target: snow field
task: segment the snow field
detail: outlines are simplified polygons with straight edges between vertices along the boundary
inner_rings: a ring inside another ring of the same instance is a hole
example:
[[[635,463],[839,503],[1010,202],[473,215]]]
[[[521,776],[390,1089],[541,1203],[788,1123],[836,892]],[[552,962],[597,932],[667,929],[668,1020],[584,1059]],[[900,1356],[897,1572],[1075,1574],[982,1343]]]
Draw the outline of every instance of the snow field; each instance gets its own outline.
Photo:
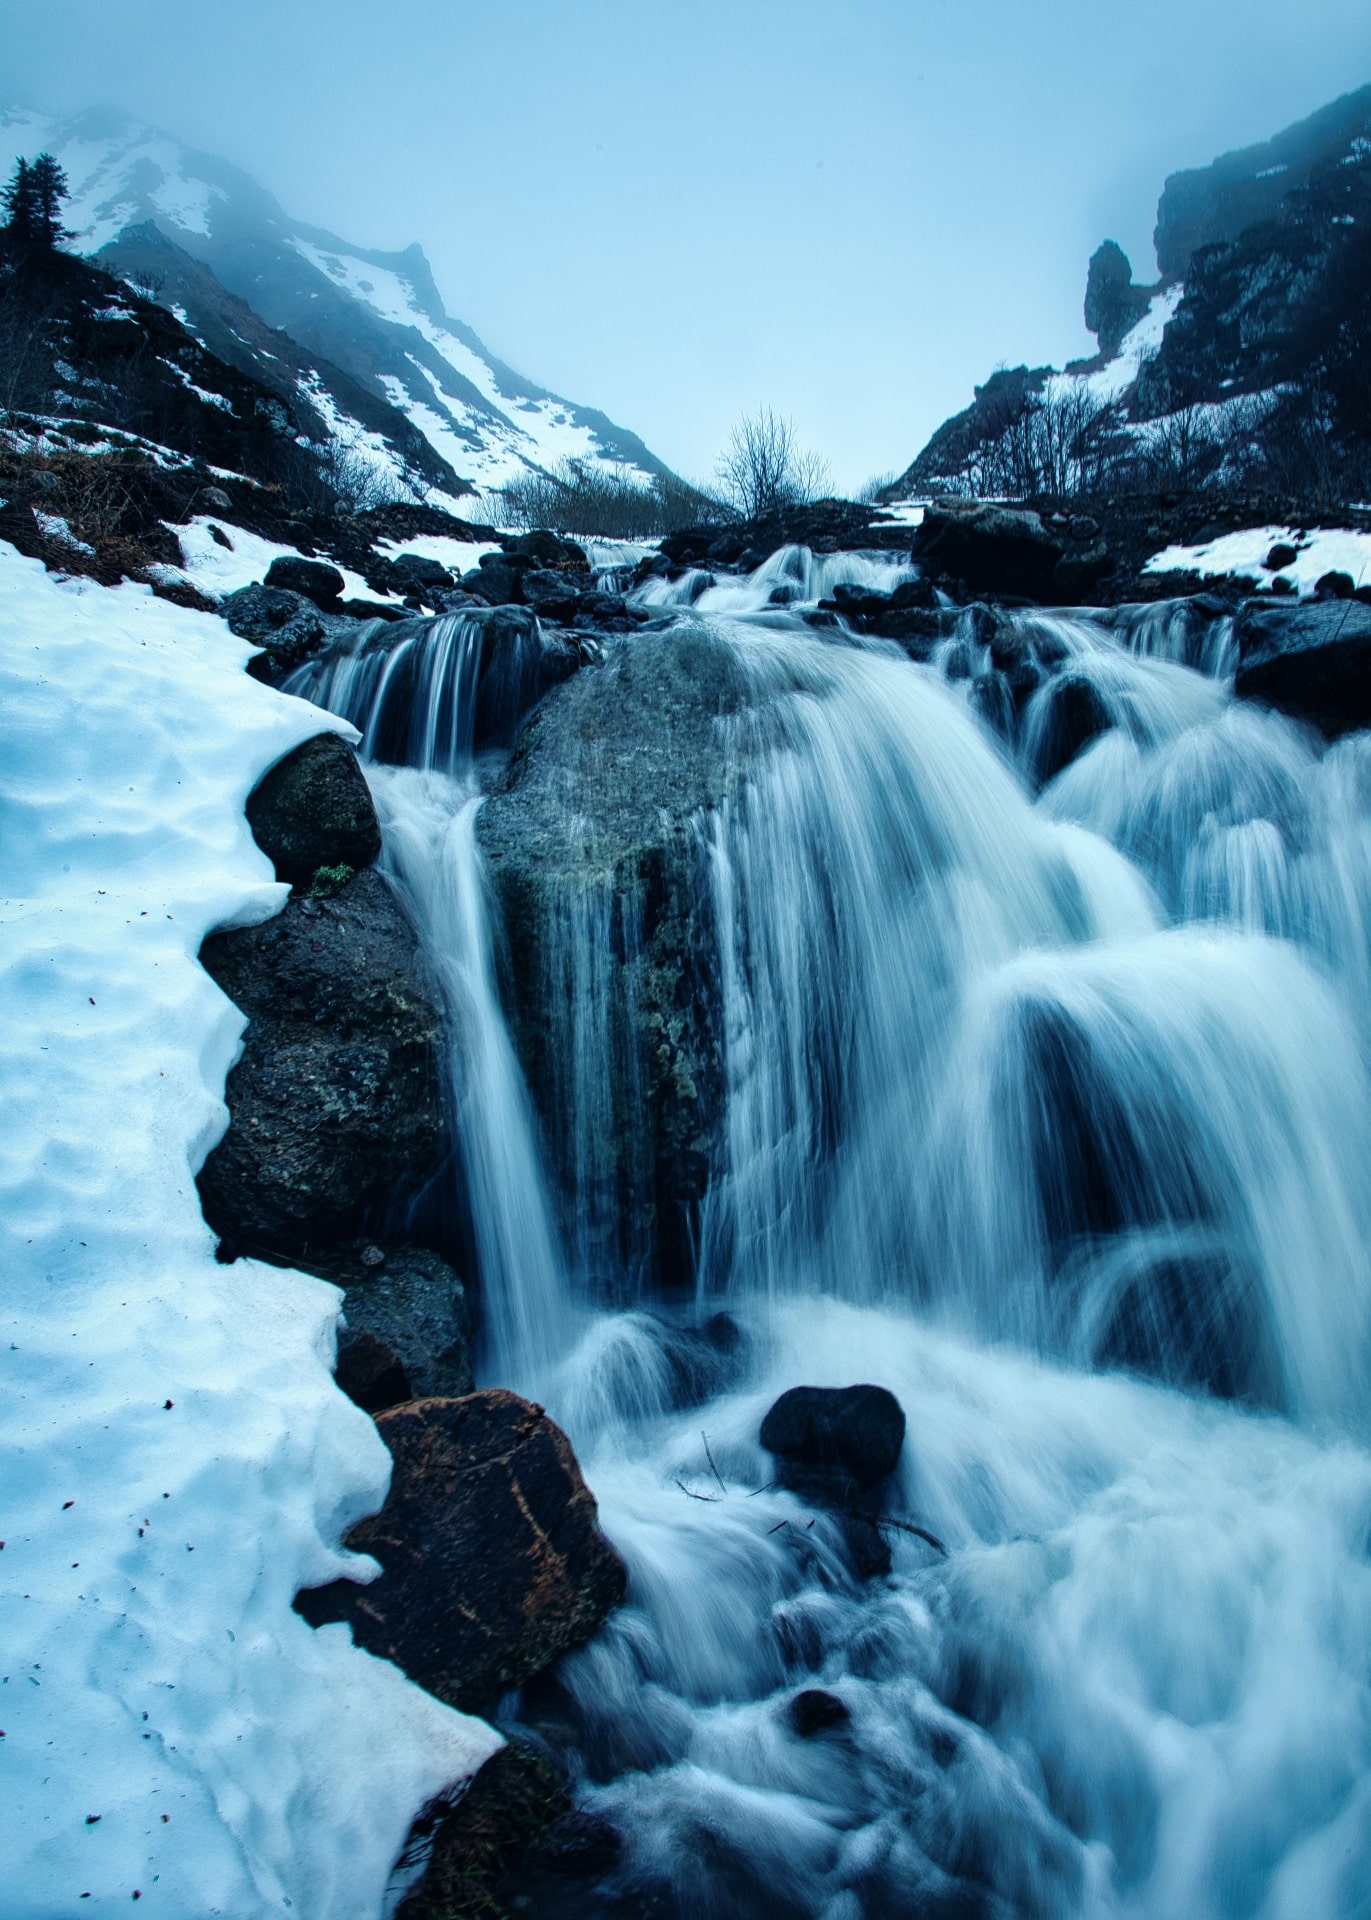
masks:
[[[314,1633],[290,1608],[295,1590],[359,1564],[338,1545],[343,1530],[383,1497],[390,1464],[372,1423],[338,1392],[330,1376],[339,1294],[321,1281],[251,1262],[216,1265],[193,1174],[226,1122],[221,1092],[244,1022],[196,961],[207,932],[268,917],[285,897],[245,826],[243,802],[263,770],[329,721],[318,710],[261,686],[242,672],[251,650],[214,619],[155,600],[146,588],[57,580],[2,545],[0,551],[0,904],[0,1251],[4,1280],[0,1318],[0,1845],[5,1863],[0,1914],[39,1920],[141,1901],[173,1920],[286,1912],[326,1920],[378,1915],[411,1817],[428,1796],[477,1767],[500,1743],[491,1729],[440,1705],[333,1627]]]

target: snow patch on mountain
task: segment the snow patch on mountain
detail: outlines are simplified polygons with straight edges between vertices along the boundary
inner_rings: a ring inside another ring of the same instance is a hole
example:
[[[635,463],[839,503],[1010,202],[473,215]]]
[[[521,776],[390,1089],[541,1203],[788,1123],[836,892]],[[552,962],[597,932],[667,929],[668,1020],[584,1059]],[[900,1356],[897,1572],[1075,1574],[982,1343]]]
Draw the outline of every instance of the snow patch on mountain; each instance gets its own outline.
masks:
[[[369,1920],[387,1907],[393,1867],[414,1812],[438,1789],[473,1772],[500,1743],[491,1728],[442,1706],[332,1626],[315,1632],[291,1608],[298,1588],[369,1569],[338,1545],[346,1528],[383,1498],[390,1462],[373,1425],[330,1378],[340,1294],[317,1279],[248,1261],[218,1265],[193,1175],[227,1121],[222,1089],[245,1022],[197,962],[209,931],[270,916],[285,896],[245,825],[244,800],[262,772],[330,718],[245,676],[249,648],[215,619],[156,601],[146,588],[59,581],[0,545],[0,842],[8,897],[0,902],[0,1046],[6,1095],[0,1125],[0,1236],[5,1284],[0,1330],[0,1482],[5,1520],[0,1566],[4,1789],[0,1804],[5,1913],[52,1920],[142,1897],[152,1913],[248,1920],[287,1911],[303,1920]]]

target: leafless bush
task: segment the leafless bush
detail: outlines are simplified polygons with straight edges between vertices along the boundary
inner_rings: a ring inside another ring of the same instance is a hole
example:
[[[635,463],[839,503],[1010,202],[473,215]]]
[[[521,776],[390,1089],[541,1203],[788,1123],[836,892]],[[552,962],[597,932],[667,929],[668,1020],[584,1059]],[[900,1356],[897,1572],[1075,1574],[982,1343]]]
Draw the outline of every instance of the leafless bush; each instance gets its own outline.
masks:
[[[820,454],[799,448],[793,422],[765,407],[735,423],[715,471],[726,500],[745,519],[761,518],[821,498],[832,489],[829,466]]]
[[[554,472],[530,471],[500,489],[501,516],[508,524],[530,528],[543,527],[571,536],[634,539],[654,538],[698,522],[718,508],[700,490],[672,475],[657,475],[646,485],[631,479],[627,474],[577,461],[563,461]]]
[[[892,470],[871,477],[859,487],[854,497],[858,504],[869,505],[877,504],[885,493],[893,487],[901,477],[901,472]]]

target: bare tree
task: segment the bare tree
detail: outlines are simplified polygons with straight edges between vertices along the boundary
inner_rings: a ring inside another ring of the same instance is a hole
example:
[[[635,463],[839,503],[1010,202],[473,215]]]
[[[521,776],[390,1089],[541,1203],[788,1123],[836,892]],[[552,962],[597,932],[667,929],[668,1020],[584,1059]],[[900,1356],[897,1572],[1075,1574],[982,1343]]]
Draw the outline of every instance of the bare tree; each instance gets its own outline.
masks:
[[[746,519],[757,519],[820,497],[832,486],[827,462],[821,456],[798,447],[793,422],[765,406],[736,422],[715,473],[730,504]]]

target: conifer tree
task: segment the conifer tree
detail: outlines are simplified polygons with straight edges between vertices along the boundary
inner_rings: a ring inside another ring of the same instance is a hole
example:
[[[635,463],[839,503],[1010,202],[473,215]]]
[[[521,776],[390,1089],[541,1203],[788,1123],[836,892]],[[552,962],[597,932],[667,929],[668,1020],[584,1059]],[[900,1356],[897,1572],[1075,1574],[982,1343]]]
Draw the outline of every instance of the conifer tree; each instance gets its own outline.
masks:
[[[20,158],[3,195],[5,218],[4,234],[11,247],[53,250],[70,236],[61,223],[61,207],[69,192],[65,172],[53,155],[45,153],[32,162]]]
[[[70,191],[64,170],[53,155],[43,152],[33,163],[31,171],[38,223],[38,240],[47,249],[54,249],[71,236],[61,223],[61,208]]]
[[[5,217],[5,236],[20,247],[32,245],[37,241],[39,232],[38,202],[32,165],[21,157],[3,194]]]

